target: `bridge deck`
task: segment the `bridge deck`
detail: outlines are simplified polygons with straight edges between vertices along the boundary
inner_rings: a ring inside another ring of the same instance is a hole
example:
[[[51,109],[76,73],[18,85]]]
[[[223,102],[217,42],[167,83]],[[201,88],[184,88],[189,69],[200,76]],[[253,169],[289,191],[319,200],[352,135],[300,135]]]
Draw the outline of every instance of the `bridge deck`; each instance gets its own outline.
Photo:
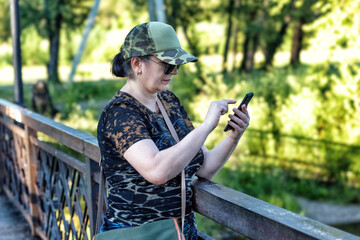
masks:
[[[39,238],[34,238],[31,234],[31,230],[29,225],[23,216],[16,207],[12,204],[10,200],[4,193],[0,193],[0,240],[35,240]]]

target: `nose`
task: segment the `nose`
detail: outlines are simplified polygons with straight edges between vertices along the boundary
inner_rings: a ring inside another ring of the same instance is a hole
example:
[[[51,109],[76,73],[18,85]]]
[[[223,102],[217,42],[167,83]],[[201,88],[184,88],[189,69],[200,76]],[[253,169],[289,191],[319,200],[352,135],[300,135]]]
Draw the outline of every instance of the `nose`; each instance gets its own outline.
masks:
[[[178,70],[176,66],[170,74],[173,75],[177,75],[178,74]]]

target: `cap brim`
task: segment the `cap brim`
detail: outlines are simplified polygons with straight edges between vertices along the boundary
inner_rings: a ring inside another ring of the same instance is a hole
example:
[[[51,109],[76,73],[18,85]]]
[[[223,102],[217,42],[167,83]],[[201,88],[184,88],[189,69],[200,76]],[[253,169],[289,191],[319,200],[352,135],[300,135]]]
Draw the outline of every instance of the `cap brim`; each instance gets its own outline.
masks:
[[[178,49],[176,49],[164,51],[152,54],[155,56],[159,59],[167,63],[175,65],[182,65],[190,62],[194,62],[198,61],[198,58],[190,54],[184,50],[180,48]]]

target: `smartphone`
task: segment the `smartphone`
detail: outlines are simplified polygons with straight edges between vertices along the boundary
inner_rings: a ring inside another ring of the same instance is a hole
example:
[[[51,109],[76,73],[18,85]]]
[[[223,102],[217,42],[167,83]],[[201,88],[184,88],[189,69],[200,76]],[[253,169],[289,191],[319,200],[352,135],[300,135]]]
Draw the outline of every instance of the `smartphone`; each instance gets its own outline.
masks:
[[[249,92],[251,93],[247,93],[242,101],[239,106],[238,109],[241,110],[241,107],[244,103],[247,107],[248,105],[248,104],[252,98],[254,94],[253,92]],[[228,124],[227,124],[224,130],[225,132],[233,128]]]

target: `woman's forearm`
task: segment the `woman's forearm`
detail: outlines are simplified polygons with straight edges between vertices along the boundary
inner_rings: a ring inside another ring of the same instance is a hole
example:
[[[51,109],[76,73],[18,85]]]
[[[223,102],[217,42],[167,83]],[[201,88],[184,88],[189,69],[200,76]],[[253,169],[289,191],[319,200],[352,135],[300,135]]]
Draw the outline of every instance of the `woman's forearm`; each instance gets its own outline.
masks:
[[[158,173],[162,173],[164,178],[163,181],[167,181],[171,179],[177,175],[186,167],[199,151],[212,129],[205,125],[206,124],[201,124],[175,145],[167,149],[158,152],[154,157],[154,162],[158,164],[155,171]]]
[[[249,125],[250,121],[250,116],[245,105],[242,105],[242,109],[233,108],[234,115],[230,114],[228,124],[233,128],[230,132],[226,139],[223,141],[216,147],[210,151],[205,151],[205,158],[204,163],[197,173],[198,176],[211,180],[216,174],[223,166],[227,161],[233,152],[237,145],[244,132]]]
[[[199,170],[197,173],[198,176],[206,179],[211,180],[223,166],[227,161],[228,160],[235,149],[237,145],[239,140],[232,140],[229,135],[228,137],[223,140],[220,144],[211,150],[207,150],[205,153],[205,160],[203,165]]]

